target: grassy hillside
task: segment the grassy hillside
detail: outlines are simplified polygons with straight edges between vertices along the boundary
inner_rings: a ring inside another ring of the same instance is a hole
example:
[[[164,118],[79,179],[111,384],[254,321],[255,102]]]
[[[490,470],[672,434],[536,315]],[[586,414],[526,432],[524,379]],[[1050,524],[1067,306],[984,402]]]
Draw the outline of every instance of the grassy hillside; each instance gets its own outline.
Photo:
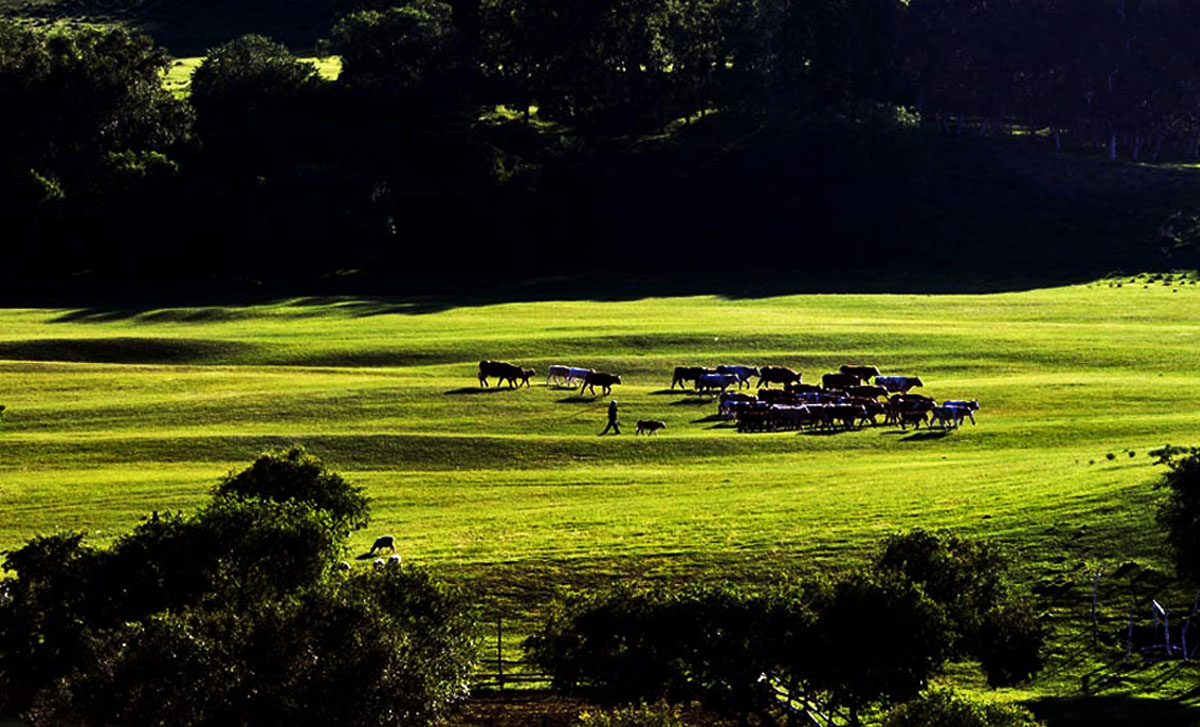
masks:
[[[619,576],[755,579],[789,570],[836,567],[863,557],[888,533],[919,526],[997,538],[1013,546],[1030,584],[1046,596],[1065,639],[1083,627],[1095,568],[1105,568],[1102,595],[1106,639],[1121,631],[1130,594],[1145,596],[1165,583],[1161,538],[1152,522],[1156,469],[1146,451],[1163,444],[1199,441],[1200,291],[1191,278],[1173,276],[984,295],[810,295],[737,299],[713,296],[437,305],[379,299],[295,299],[260,305],[181,308],[10,309],[0,312],[4,418],[0,426],[0,548],[61,528],[84,529],[99,543],[121,533],[149,511],[193,507],[221,475],[269,447],[301,441],[374,497],[375,524],[354,543],[364,549],[378,532],[395,532],[405,557],[476,584],[492,612],[523,624],[555,587],[601,582]],[[843,363],[874,363],[888,372],[921,375],[935,398],[979,398],[979,425],[944,434],[876,427],[850,433],[737,435],[708,398],[667,388],[674,364],[721,362],[790,364],[812,380]],[[578,364],[621,373],[626,382],[615,390],[627,434],[599,439],[607,399],[543,384],[548,363]],[[540,371],[530,389],[478,389],[474,369],[481,358],[512,360]],[[1078,690],[1079,672],[1107,668],[1104,655],[1083,657],[1064,642],[1053,670],[1033,694]],[[653,438],[631,435],[636,418],[665,419],[667,431]],[[1157,694],[1173,694],[1187,675],[1151,672]]]

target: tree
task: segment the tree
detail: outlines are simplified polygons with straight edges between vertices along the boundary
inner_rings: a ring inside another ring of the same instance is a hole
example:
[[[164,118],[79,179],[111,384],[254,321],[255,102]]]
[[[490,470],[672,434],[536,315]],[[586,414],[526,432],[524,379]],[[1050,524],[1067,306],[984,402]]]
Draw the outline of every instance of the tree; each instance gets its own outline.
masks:
[[[257,141],[260,145],[273,132],[277,132],[278,116],[293,110],[297,100],[317,88],[320,82],[315,65],[295,58],[285,46],[260,35],[246,35],[209,50],[207,56],[192,75],[190,101],[196,111],[198,132],[204,140],[228,143],[240,140],[236,150],[243,151]]]
[[[279,450],[261,455],[247,469],[226,475],[212,491],[217,498],[258,499],[279,503],[302,502],[328,512],[344,530],[340,537],[346,537],[350,531],[365,527],[369,519],[369,502],[363,493],[363,488],[348,484],[340,475],[327,469],[320,459],[306,452],[303,447],[295,446],[285,450]]]
[[[80,533],[37,538],[8,555],[3,566],[16,574],[0,592],[0,691],[9,709],[35,725],[72,723],[209,725],[308,723],[360,725],[409,725],[436,722],[463,694],[475,654],[474,614],[461,595],[412,566],[345,574],[334,568],[350,531],[366,525],[367,503],[361,492],[298,448],[261,456],[249,469],[228,475],[214,490],[212,502],[193,515],[156,513],[105,551],[89,548]]]
[[[1009,583],[1009,561],[1001,549],[988,541],[964,539],[952,534],[938,535],[918,529],[889,537],[875,562],[876,571],[899,574],[920,587],[927,596],[944,609],[952,630],[954,656],[979,658],[992,686],[1003,686],[1026,680],[1039,671],[1042,665],[1041,650],[1047,634],[1031,603],[1015,593]]]
[[[1159,506],[1156,516],[1159,526],[1165,531],[1176,571],[1181,578],[1192,583],[1200,583],[1200,453],[1193,453],[1175,458],[1168,462],[1168,469],[1158,487],[1168,489],[1167,497]]]
[[[443,107],[456,96],[452,81],[459,72],[456,50],[458,40],[453,23],[453,9],[449,4],[435,0],[414,0],[407,4],[382,10],[360,10],[341,18],[331,30],[331,49],[342,57],[343,67],[339,82],[352,89],[381,97],[391,97],[413,106],[414,113],[426,112]]]
[[[806,668],[805,681],[826,694],[831,705],[848,709],[851,724],[858,724],[862,711],[870,705],[903,702],[916,696],[941,666],[950,652],[952,632],[942,609],[909,580],[893,576],[864,573],[853,573],[836,581],[825,595],[817,598],[814,607],[819,615],[813,628],[815,643]]]
[[[110,214],[103,202],[111,172],[127,167],[113,162],[113,156],[156,154],[175,159],[190,130],[190,109],[166,90],[161,80],[170,58],[147,37],[120,26],[72,29],[59,26],[49,30],[0,19],[0,107],[20,111],[0,115],[0,193],[8,203],[0,207],[0,233],[17,244],[5,245],[0,264],[11,276],[33,269],[61,270],[65,267],[119,268],[138,254],[125,241],[130,238],[144,239],[159,220],[147,198],[137,214],[125,217],[123,208]],[[134,184],[139,179],[127,177],[122,182],[143,192],[155,187]],[[105,225],[119,231],[105,235]],[[158,171],[171,167],[153,164]],[[65,244],[73,236],[78,243]]]

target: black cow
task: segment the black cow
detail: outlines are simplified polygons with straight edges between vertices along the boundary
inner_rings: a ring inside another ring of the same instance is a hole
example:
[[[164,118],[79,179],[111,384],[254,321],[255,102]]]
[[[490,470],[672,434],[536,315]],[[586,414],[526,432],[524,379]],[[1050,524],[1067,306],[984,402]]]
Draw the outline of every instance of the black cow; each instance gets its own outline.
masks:
[[[698,366],[675,366],[671,387],[673,389],[678,384],[682,390],[684,387],[683,382],[688,381],[694,382],[701,376],[711,373],[718,373],[715,369]]]
[[[822,376],[822,384],[825,389],[832,390],[844,390],[861,384],[861,380],[857,375],[846,373],[828,373]]]
[[[497,378],[499,384],[507,380],[512,388],[516,388],[516,381],[524,376],[523,370],[518,366],[505,362],[485,360],[479,363],[478,374],[480,385],[484,387],[488,386],[487,378]]]
[[[802,374],[786,367],[766,366],[760,368],[760,378],[756,388],[769,387],[769,383],[778,383],[783,385],[800,383],[802,378]]]
[[[610,394],[612,385],[623,383],[619,375],[600,372],[592,372],[587,374],[580,389],[581,393],[585,389],[590,389],[592,394],[595,395],[595,386],[602,386],[602,395],[606,396]]]

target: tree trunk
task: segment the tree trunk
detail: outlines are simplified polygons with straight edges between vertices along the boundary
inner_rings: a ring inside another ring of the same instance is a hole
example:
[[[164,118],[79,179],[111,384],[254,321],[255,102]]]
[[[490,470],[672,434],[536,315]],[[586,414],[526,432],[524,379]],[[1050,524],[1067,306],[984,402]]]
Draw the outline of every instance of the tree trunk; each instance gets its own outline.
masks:
[[[1109,160],[1115,161],[1117,157],[1117,134],[1114,132],[1110,133],[1109,144]]]
[[[1139,161],[1140,152],[1143,142],[1143,136],[1135,134],[1132,141],[1132,160],[1136,162]]]
[[[1056,124],[1053,129],[1053,134],[1055,150],[1057,152],[1061,152],[1061,131]]]
[[[1160,157],[1165,138],[1165,134],[1160,133],[1155,137],[1154,146],[1152,154],[1152,162],[1158,162]]]

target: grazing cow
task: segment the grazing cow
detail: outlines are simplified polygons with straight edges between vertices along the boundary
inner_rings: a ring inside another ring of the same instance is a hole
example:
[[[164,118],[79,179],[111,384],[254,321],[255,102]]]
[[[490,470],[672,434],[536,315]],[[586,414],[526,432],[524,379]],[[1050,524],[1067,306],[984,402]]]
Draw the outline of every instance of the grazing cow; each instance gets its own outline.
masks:
[[[876,417],[881,414],[885,414],[885,408],[877,399],[858,397],[848,397],[843,403],[857,405],[862,407],[865,415],[863,419],[864,423],[868,421],[873,425],[877,424]]]
[[[382,568],[385,564],[385,560],[381,558],[377,558],[372,562],[372,566],[376,568]]]
[[[904,414],[915,412],[920,413],[920,417],[923,422],[926,414],[937,404],[932,398],[913,394],[898,394],[890,398],[886,406],[886,422],[890,424],[899,424],[904,427],[905,420]]]
[[[871,378],[879,376],[881,372],[875,366],[853,365],[841,365],[839,371],[844,374],[850,374],[855,376],[864,381],[869,381]]]
[[[594,397],[595,393],[595,387],[598,385],[602,387],[602,395],[607,396],[611,394],[611,386],[622,383],[620,376],[618,375],[593,371],[587,374],[584,379],[580,391],[582,393],[584,389],[589,389]]]
[[[918,387],[922,387],[923,383],[919,377],[895,376],[877,376],[874,383],[890,392],[894,392],[907,393],[911,388]]]
[[[558,385],[563,385],[569,378],[569,373],[570,367],[563,365],[550,365],[548,369],[548,374],[546,384],[548,387],[552,380]]]
[[[756,403],[738,412],[737,429],[739,433],[768,431],[771,426],[771,413],[768,407],[760,403]]]
[[[956,428],[960,425],[967,410],[964,408],[943,405],[934,407],[930,411],[931,419],[930,426],[936,424],[943,429],[948,428]]]
[[[577,382],[582,382],[585,378],[587,374],[595,372],[594,370],[589,368],[571,367],[568,371],[567,386],[573,386]]]
[[[718,413],[723,416],[730,416],[738,406],[746,403],[756,401],[755,397],[749,394],[730,392],[722,392],[719,399]]]
[[[790,383],[785,385],[785,391],[796,394],[815,393],[822,391],[820,386],[813,384],[806,384],[797,382],[795,383]]]
[[[799,430],[810,424],[815,424],[818,420],[816,410],[804,405],[772,405],[769,410],[772,429]]]
[[[508,380],[511,388],[515,388],[517,379],[523,377],[524,373],[520,367],[506,362],[484,360],[479,363],[478,376],[481,386],[488,387],[487,378],[498,378],[498,387],[503,381]]]
[[[759,368],[740,365],[717,365],[716,372],[722,374],[730,374],[735,375],[738,379],[738,388],[750,385],[750,378],[754,376],[760,376]]]
[[[387,562],[388,567],[398,567],[402,566],[402,559],[401,555],[397,554],[393,554],[388,557]]]
[[[847,387],[846,394],[851,397],[871,399],[887,396],[888,392],[883,387],[862,385],[863,386],[855,386]]]
[[[909,424],[915,425],[913,426],[919,429],[921,423],[927,423],[928,410],[922,409],[906,409],[898,413],[898,421],[902,429],[906,429]]]
[[[390,535],[384,535],[378,537],[371,548],[369,555],[374,555],[377,549],[378,550],[388,549],[395,554],[394,536]]]
[[[636,430],[636,434],[646,433],[647,435],[651,435],[667,427],[664,421],[658,420],[638,420]]]
[[[828,390],[844,390],[861,384],[860,378],[854,374],[840,373],[828,373],[822,376],[822,386]]]
[[[769,388],[770,383],[778,383],[784,385],[801,383],[802,378],[802,374],[786,367],[766,366],[760,368],[760,378],[756,388],[761,388],[765,386]]]
[[[942,405],[958,408],[963,410],[963,414],[970,419],[974,426],[976,423],[973,413],[979,409],[979,404],[978,400],[944,400]],[[960,415],[960,423],[962,417]]]
[[[739,378],[735,374],[719,373],[714,373],[710,374],[705,374],[697,378],[695,382],[695,389],[703,393],[719,389],[723,392],[729,387],[739,382]]]
[[[524,385],[528,388],[530,387],[530,379],[536,374],[536,370],[533,368],[520,368],[520,372],[519,377]]]
[[[863,406],[856,404],[831,404],[824,407],[824,425],[834,429],[839,422],[847,430],[852,429],[869,419]]]
[[[697,378],[705,374],[718,373],[715,369],[697,366],[677,366],[674,370],[671,388],[674,389],[677,383],[682,390],[685,381],[690,381],[695,382]]]

